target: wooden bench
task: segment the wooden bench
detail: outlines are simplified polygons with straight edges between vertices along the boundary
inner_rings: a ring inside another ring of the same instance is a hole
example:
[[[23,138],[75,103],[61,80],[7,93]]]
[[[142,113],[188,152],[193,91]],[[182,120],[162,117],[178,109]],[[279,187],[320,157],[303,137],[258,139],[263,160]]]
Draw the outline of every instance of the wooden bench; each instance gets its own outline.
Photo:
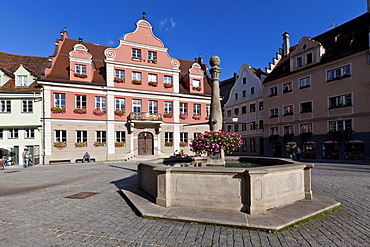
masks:
[[[49,163],[50,165],[56,163],[71,163],[71,159],[65,159],[63,160],[49,160]]]
[[[83,159],[81,158],[82,159],[77,159],[76,158],[75,163],[77,163],[81,162],[81,164]],[[90,158],[90,162],[96,162],[95,158]]]

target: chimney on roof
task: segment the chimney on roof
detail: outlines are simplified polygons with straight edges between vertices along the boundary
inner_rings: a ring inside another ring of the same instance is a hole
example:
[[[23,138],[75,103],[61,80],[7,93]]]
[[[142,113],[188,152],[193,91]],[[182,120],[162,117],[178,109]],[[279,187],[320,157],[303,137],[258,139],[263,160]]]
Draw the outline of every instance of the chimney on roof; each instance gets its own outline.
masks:
[[[83,38],[81,37],[79,37],[78,40],[81,45],[83,41]]]
[[[290,40],[289,35],[286,31],[282,36],[283,36],[283,43],[282,47],[283,53],[282,55],[284,56],[288,54],[289,53],[290,45]]]

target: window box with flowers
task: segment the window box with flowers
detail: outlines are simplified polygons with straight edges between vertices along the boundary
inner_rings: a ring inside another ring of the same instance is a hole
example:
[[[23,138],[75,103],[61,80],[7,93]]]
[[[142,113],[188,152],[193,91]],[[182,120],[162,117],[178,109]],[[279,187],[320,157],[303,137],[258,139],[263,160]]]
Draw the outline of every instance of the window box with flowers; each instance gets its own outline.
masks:
[[[101,109],[97,108],[93,110],[93,114],[97,116],[102,116],[106,114],[106,110]]]
[[[87,74],[84,74],[74,73],[75,78],[76,77],[83,78],[87,78]]]
[[[95,141],[93,145],[96,147],[103,146],[107,145],[106,144],[106,142],[101,142]]]
[[[197,91],[201,91],[201,87],[193,87],[193,90]]]
[[[180,142],[180,147],[186,147],[188,144],[188,142]]]
[[[75,147],[86,147],[87,146],[87,142],[76,142],[75,145]]]
[[[172,147],[173,146],[173,142],[170,142],[166,141],[165,144],[165,146]]]
[[[114,82],[119,83],[124,83],[125,81],[125,79],[124,78],[116,77],[114,78]]]
[[[51,111],[54,113],[65,113],[66,112],[66,108],[64,107],[60,107],[54,106],[56,107],[51,107]]]
[[[135,61],[141,61],[142,59],[143,58],[136,57],[132,57],[132,60]]]
[[[173,88],[173,84],[171,83],[164,83],[164,88]]]
[[[163,117],[166,118],[172,118],[173,117],[173,113],[163,113]]]
[[[186,113],[180,113],[179,118],[183,120],[184,120],[188,118],[188,114]]]
[[[123,147],[127,144],[123,141],[119,142],[120,141],[116,141],[115,143],[115,147]]]
[[[75,108],[73,111],[74,113],[79,114],[86,114],[87,113],[87,109],[85,108]]]
[[[241,136],[235,133],[227,132],[220,130],[219,132],[211,131],[213,132],[206,131],[205,133],[197,135],[197,137],[193,139],[190,145],[191,149],[189,149],[197,154],[207,153],[210,155],[214,155],[219,154],[223,149],[226,154],[231,154],[235,150],[239,148],[243,143]]]
[[[141,80],[133,79],[132,82],[132,84],[137,85],[141,85],[142,83],[142,81]]]
[[[121,116],[125,115],[125,111],[123,110],[115,110],[114,114],[115,112],[115,115]]]
[[[158,82],[154,81],[149,81],[148,84],[150,86],[157,87],[158,86]]]
[[[157,62],[157,60],[155,59],[149,59],[148,61],[149,63],[153,63],[156,64]]]
[[[60,142],[54,142],[54,147],[59,148],[57,149],[62,149],[66,147],[67,147],[67,143],[62,141]]]
[[[199,114],[195,114],[191,117],[195,120],[201,120],[201,115]]]

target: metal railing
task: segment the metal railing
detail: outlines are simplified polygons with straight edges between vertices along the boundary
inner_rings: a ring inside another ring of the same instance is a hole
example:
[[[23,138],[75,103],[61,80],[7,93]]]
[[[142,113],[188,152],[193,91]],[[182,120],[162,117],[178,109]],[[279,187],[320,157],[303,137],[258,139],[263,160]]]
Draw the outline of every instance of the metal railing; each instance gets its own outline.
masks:
[[[131,120],[135,120],[152,121],[162,121],[162,114],[158,113],[150,113],[136,112],[132,112],[128,115],[128,119]]]

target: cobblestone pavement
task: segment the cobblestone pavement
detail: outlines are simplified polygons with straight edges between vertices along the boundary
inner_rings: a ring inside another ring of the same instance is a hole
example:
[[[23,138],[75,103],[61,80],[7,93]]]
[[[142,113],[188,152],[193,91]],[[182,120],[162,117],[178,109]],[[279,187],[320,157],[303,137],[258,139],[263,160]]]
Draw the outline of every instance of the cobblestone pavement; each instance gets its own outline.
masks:
[[[139,217],[118,192],[118,188],[136,179],[136,164],[132,163],[100,163],[36,166],[28,168],[8,167],[0,172],[0,246],[167,246],[368,246],[370,239],[370,200],[370,165],[338,164],[315,164],[313,171],[313,190],[324,193],[342,203],[344,208],[277,233],[271,233],[245,229],[171,221],[146,219]],[[83,199],[64,198],[80,192],[92,192],[99,193]]]

